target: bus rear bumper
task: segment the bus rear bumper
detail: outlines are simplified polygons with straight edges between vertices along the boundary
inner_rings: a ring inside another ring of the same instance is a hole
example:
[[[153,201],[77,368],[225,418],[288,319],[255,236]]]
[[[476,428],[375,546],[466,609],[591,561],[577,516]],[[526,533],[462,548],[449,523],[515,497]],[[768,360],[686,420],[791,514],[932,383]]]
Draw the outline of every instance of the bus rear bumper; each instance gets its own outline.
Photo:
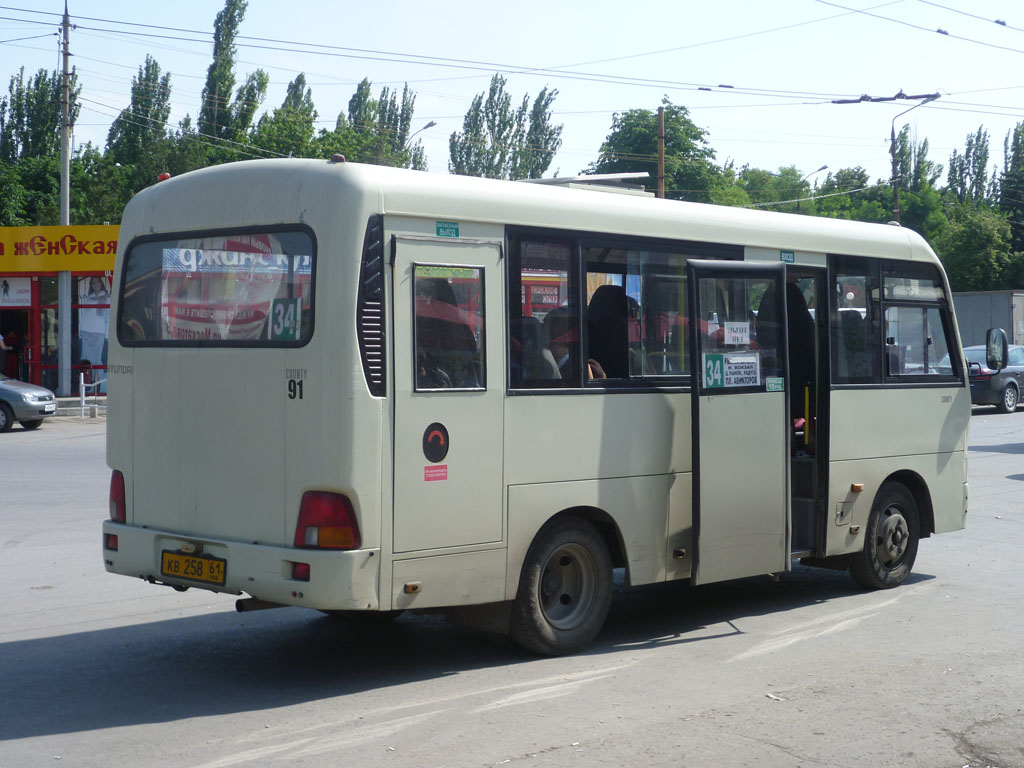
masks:
[[[262,601],[325,610],[376,610],[380,608],[378,591],[380,550],[332,551],[293,548],[187,536],[171,532],[104,521],[103,526],[103,556],[106,571],[178,588],[189,587],[233,594],[245,593]],[[161,572],[164,552],[223,560],[223,584],[173,576]],[[293,571],[295,563],[308,565],[309,580],[294,578]],[[111,536],[116,536],[116,550],[109,549]]]

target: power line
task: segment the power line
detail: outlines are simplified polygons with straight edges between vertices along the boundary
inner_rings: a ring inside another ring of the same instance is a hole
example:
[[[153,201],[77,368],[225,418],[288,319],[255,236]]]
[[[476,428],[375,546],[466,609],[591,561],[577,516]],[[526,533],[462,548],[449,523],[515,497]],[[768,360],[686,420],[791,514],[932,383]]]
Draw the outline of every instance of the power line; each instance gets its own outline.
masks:
[[[853,9],[828,0],[814,0],[819,3],[857,13],[867,16],[931,33],[937,33],[950,38],[972,43],[995,49],[1016,53],[1024,53],[1024,50],[1000,45],[953,34],[944,29],[933,29],[901,20],[872,13],[866,10]]]
[[[1008,29],[1024,33],[1024,29],[1007,24],[1005,20],[991,19],[965,11],[940,4],[931,0],[919,0],[919,2],[968,17],[992,23]]]

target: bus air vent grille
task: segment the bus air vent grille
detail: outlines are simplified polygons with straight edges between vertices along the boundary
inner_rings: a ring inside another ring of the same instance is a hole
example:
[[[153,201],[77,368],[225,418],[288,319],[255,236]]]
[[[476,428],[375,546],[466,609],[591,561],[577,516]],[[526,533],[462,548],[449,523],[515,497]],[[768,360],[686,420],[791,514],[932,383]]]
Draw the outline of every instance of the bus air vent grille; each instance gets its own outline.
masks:
[[[385,332],[383,222],[381,216],[374,216],[369,219],[365,236],[359,280],[359,289],[357,301],[357,334],[365,380],[372,395],[380,397],[386,395],[386,339]]]

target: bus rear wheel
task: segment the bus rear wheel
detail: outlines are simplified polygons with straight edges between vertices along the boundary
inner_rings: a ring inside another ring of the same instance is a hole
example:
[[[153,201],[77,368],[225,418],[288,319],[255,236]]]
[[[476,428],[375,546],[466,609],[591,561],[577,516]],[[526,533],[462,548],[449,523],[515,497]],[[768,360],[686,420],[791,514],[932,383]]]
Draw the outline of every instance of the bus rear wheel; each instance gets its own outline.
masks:
[[[881,486],[869,517],[863,549],[854,558],[850,567],[851,574],[856,582],[865,588],[874,589],[892,588],[904,582],[910,573],[917,554],[919,539],[919,518],[916,500],[905,486],[895,481]]]
[[[589,522],[570,517],[557,520],[542,529],[533,541],[525,559],[516,599],[513,603],[509,634],[512,640],[525,649],[543,655],[562,655],[575,652],[585,647],[597,636],[607,616],[612,597],[612,572],[610,555],[605,541]]]

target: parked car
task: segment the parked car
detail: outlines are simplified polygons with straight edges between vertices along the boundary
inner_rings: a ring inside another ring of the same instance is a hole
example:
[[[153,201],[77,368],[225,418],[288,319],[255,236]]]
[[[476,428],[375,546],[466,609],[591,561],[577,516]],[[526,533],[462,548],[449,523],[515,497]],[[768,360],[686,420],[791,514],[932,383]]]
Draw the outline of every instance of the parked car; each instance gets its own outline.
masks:
[[[988,369],[986,358],[986,348],[983,344],[964,348],[967,361],[972,405],[995,405],[1002,413],[1014,413],[1019,402],[1021,389],[1024,384],[1024,346],[1012,345],[1008,347],[1007,366],[998,372]]]
[[[0,433],[9,431],[16,420],[26,429],[34,429],[40,426],[44,419],[55,414],[57,402],[53,392],[43,387],[15,380],[0,374]]]

